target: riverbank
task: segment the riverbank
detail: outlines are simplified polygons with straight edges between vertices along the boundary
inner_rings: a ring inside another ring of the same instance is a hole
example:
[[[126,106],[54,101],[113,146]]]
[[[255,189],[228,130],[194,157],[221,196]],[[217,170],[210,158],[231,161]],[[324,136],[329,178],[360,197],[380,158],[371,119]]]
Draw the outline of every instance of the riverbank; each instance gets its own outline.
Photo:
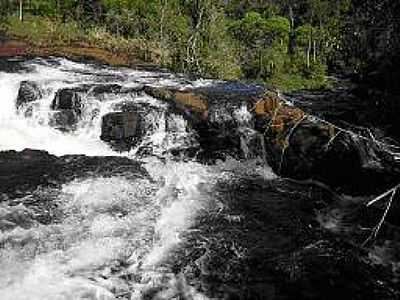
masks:
[[[161,67],[158,64],[144,61],[144,60],[125,53],[118,53],[96,47],[92,47],[88,45],[83,45],[75,44],[67,46],[48,46],[44,47],[33,45],[28,42],[21,40],[11,39],[4,36],[0,37],[0,58],[25,57],[29,58],[32,57],[40,57],[45,58],[53,56],[62,57],[76,61],[87,62],[92,61],[118,67],[142,67],[152,69]]]

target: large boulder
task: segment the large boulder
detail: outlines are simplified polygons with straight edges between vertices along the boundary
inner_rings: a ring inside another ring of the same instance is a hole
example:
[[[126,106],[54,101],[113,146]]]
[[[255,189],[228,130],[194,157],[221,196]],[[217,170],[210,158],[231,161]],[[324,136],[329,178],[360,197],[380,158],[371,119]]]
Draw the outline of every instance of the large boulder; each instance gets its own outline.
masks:
[[[363,137],[361,133],[345,130],[307,114],[303,110],[287,104],[275,94],[271,93],[266,93],[266,95],[254,104],[254,111],[257,120],[256,128],[264,134],[268,162],[276,172],[284,176],[299,179],[314,179],[322,181],[338,189],[342,192],[354,194],[371,194],[396,184],[400,175],[400,167],[393,156],[389,154],[374,140]]]
[[[32,102],[39,100],[43,96],[43,92],[40,88],[37,83],[30,81],[21,81],[20,86],[16,102],[16,105],[17,109]]]
[[[190,118],[194,121],[199,119],[204,121],[207,117],[208,109],[208,104],[207,99],[203,96],[190,90],[183,91],[167,88],[161,88],[157,87],[145,86],[143,89],[145,93],[157,99],[165,101],[169,103],[179,110],[185,113],[186,117]]]
[[[112,112],[107,114],[102,117],[102,125],[101,136],[100,138],[104,141],[109,142],[122,150],[128,149],[132,146],[133,140],[136,135],[138,120],[138,114],[133,111],[125,112],[119,111],[121,112]]]
[[[164,88],[145,86],[143,91],[153,97],[169,103],[172,109],[183,116],[196,131],[198,134],[198,140],[202,149],[198,154],[199,159],[207,161],[216,158],[223,158],[226,154],[236,156],[241,152],[240,147],[240,133],[238,130],[238,125],[233,115],[236,108],[236,99],[231,99],[230,104],[220,101],[220,95],[216,95],[207,90],[192,89],[180,90],[172,88]]]

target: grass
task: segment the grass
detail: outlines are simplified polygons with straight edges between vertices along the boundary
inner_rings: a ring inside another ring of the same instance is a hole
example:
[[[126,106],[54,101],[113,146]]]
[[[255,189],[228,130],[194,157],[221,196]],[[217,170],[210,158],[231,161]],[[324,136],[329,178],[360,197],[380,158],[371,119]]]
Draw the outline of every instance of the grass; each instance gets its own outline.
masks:
[[[277,75],[272,78],[267,80],[267,84],[275,87],[284,92],[289,92],[299,90],[316,90],[328,88],[330,85],[329,81],[323,76],[319,76],[316,78],[308,78],[298,73],[296,74],[287,73],[283,73]]]
[[[17,17],[11,16],[5,21],[1,27],[8,37],[25,42],[30,46],[28,53],[36,55],[55,55],[64,56],[72,58],[92,58],[113,65],[131,65],[140,62],[155,64],[160,64],[160,52],[157,48],[155,43],[141,39],[126,38],[121,36],[113,35],[103,28],[91,26],[84,28],[78,23],[74,21],[69,21],[64,23],[56,19],[34,16],[27,16],[22,23]]]

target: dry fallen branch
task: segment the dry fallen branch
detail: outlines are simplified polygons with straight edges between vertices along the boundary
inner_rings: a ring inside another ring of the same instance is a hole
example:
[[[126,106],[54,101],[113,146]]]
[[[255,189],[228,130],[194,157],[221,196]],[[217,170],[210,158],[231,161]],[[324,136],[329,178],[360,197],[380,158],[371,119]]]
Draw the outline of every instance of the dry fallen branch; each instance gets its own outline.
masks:
[[[398,185],[397,185],[391,189],[375,198],[367,203],[367,207],[368,207],[378,201],[382,199],[391,193],[392,193],[397,190],[400,186],[400,184]]]
[[[391,206],[394,198],[396,194],[397,190],[400,186],[400,184],[398,185],[387,192],[386,192],[380,196],[369,202],[367,205],[368,206],[372,204],[390,194],[391,194],[390,198],[386,206],[383,216],[375,227],[370,235],[364,242],[361,246],[364,246],[371,240],[375,239],[377,236]]]
[[[338,137],[340,133],[342,133],[341,129],[340,131],[339,129],[338,131],[328,142],[325,147],[325,151],[329,150],[329,148],[337,137]]]
[[[293,134],[294,130],[307,118],[307,114],[303,115],[301,119],[298,120],[290,130],[286,137],[285,138],[285,144],[282,149],[281,157],[279,167],[279,172],[280,174],[281,170],[285,153],[290,144],[290,139]]]
[[[346,133],[352,136],[355,136],[363,140],[370,142],[372,142],[380,147],[380,149],[386,152],[392,156],[395,160],[399,160],[400,162],[400,147],[395,145],[389,144],[382,142],[379,141],[374,138],[372,139],[356,133],[352,131],[344,129],[336,125],[325,120],[319,118],[315,116],[307,115],[310,119],[312,121],[318,121],[320,122],[331,126],[337,130],[341,132]]]

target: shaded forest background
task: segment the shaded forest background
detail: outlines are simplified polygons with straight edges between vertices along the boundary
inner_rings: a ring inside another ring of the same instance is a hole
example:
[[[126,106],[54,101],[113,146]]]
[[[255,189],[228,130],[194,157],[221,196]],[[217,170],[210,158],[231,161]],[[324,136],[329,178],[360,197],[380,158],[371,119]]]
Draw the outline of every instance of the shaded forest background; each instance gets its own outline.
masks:
[[[27,41],[36,46],[58,46],[75,44],[102,48],[164,66],[174,71],[215,78],[247,80],[266,83],[283,90],[316,89],[328,87],[327,72],[351,74],[384,90],[399,92],[400,87],[397,83],[399,76],[400,34],[400,22],[397,13],[400,9],[400,1],[384,0],[130,0],[23,0],[24,21],[20,22],[19,9],[20,1],[0,0],[1,18],[1,28],[9,36]]]

